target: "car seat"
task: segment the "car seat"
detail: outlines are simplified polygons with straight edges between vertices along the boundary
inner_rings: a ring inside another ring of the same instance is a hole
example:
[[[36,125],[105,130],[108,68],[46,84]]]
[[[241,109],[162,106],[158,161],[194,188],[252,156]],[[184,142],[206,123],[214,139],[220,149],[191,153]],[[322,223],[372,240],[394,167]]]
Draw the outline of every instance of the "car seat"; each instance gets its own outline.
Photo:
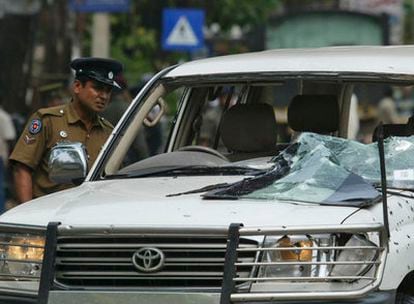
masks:
[[[288,107],[288,124],[290,128],[297,132],[312,132],[322,134],[329,134],[338,131],[339,127],[339,108],[336,95],[296,95],[291,101]]]
[[[231,161],[237,161],[252,158],[268,156],[272,156],[277,154],[277,126],[274,111],[272,106],[268,104],[237,104],[225,112],[220,128],[221,136],[223,143],[230,153],[225,156]]]
[[[384,139],[391,136],[410,136],[414,134],[414,124],[413,117],[411,117],[407,123],[408,124],[383,124],[383,137]],[[378,141],[379,135],[379,126],[377,126],[374,131],[373,133],[372,140],[374,142]]]

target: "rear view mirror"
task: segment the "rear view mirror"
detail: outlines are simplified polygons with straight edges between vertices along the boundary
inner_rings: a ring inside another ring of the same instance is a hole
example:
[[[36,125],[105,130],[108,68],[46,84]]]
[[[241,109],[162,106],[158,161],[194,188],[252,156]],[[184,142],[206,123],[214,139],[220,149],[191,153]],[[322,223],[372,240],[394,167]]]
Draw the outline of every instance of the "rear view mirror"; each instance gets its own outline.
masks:
[[[58,142],[51,150],[48,163],[49,169],[49,178],[54,182],[60,184],[65,184],[72,183],[79,184],[79,181],[83,181],[87,173],[87,156],[85,146],[79,142]]]

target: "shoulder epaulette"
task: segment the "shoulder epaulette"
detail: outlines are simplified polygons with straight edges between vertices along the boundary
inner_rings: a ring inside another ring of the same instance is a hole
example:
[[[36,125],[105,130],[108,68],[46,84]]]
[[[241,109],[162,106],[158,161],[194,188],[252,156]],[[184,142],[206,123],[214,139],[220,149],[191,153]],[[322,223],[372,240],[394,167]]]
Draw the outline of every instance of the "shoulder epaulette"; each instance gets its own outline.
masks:
[[[37,111],[38,112],[40,116],[50,115],[57,116],[63,116],[65,111],[64,112],[65,105],[60,105],[58,106],[50,107],[46,108],[42,108]]]

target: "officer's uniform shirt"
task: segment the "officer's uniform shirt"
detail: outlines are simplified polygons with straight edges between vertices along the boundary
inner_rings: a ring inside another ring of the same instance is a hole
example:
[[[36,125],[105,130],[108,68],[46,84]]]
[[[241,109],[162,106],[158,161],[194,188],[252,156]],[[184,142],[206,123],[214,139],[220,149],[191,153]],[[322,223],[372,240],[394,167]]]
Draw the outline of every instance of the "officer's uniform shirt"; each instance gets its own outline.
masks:
[[[24,164],[33,170],[32,181],[33,179],[33,198],[75,186],[72,184],[55,184],[49,178],[49,174],[48,161],[51,148],[57,143],[61,141],[81,142],[85,145],[88,156],[88,169],[91,167],[106,140],[114,127],[108,121],[96,115],[96,119],[93,124],[92,128],[88,131],[75,110],[72,103],[49,108],[41,109],[31,116],[10,157],[10,161],[16,161]]]

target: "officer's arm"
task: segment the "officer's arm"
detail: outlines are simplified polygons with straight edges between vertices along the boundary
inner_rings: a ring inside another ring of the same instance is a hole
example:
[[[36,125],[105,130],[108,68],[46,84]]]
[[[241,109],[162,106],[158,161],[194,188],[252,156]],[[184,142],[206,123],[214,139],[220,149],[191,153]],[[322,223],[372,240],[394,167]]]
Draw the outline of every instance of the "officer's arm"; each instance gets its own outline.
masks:
[[[28,201],[33,198],[32,185],[32,170],[27,166],[19,162],[15,162],[13,168],[13,174],[15,186],[16,196],[18,203],[23,203]]]

